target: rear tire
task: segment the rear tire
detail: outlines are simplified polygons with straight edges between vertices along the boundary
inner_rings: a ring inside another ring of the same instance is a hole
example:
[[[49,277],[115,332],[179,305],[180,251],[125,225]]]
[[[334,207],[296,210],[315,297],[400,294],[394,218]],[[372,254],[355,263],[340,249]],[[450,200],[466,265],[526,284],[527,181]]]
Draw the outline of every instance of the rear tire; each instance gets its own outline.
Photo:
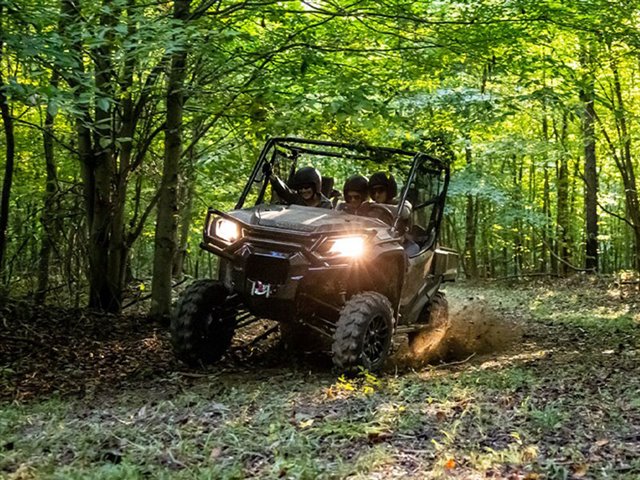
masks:
[[[393,330],[393,309],[388,299],[382,294],[370,291],[355,295],[345,304],[338,320],[332,347],[333,359],[334,364],[342,370],[350,373],[357,372],[360,367],[373,372],[381,368],[389,355]]]
[[[440,342],[443,338],[450,325],[448,302],[443,292],[436,292],[431,302],[425,307],[417,322],[425,325],[424,329],[414,332],[408,334],[408,342],[409,348],[413,355],[418,356],[424,355],[426,349],[425,345],[430,345],[435,341]]]
[[[228,300],[229,292],[223,284],[217,281],[209,280],[200,280],[191,284],[185,291],[179,301],[171,322],[171,336],[175,354],[188,365],[210,364],[218,361],[228,349],[235,331],[236,319],[236,306]]]

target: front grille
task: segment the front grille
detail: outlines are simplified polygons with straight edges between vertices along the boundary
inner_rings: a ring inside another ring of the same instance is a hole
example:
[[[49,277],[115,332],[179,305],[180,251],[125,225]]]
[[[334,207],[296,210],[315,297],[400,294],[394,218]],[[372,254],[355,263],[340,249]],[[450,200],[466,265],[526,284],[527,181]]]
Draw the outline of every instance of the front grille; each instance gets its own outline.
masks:
[[[274,255],[260,254],[253,254],[249,256],[246,263],[246,274],[248,279],[254,281],[259,281],[270,284],[284,284],[288,277],[288,271],[289,263],[288,258]]]

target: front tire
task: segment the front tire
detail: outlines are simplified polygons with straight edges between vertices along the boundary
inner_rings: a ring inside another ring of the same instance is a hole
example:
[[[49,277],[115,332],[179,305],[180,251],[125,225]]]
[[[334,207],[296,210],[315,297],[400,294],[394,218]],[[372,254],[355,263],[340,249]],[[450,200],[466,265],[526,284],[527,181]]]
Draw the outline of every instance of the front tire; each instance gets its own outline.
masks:
[[[382,367],[390,352],[393,329],[393,309],[388,299],[382,294],[370,291],[354,295],[344,306],[340,315],[333,338],[332,352],[334,364],[342,370],[349,372],[356,372],[361,367],[373,372]]]
[[[236,320],[236,307],[229,299],[229,291],[221,282],[210,280],[200,280],[191,284],[185,291],[179,301],[171,322],[171,337],[176,355],[188,365],[211,364],[219,360],[229,347],[235,330]]]

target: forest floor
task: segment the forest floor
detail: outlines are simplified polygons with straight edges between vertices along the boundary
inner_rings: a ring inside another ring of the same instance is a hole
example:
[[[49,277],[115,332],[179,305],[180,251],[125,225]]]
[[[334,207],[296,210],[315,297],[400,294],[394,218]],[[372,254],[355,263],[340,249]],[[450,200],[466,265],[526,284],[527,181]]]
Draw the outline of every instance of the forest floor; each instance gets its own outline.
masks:
[[[205,371],[190,370],[173,358],[166,329],[139,316],[112,316],[18,304],[5,307],[0,314],[0,478],[17,479],[48,478],[365,478],[554,479],[577,478],[640,478],[640,294],[637,287],[578,277],[561,283],[456,285],[446,287],[454,321],[441,349],[426,366],[410,362],[400,345],[395,359],[382,374],[348,379],[335,375],[327,357],[300,356],[292,359],[275,340],[252,350],[238,348],[219,364]]]

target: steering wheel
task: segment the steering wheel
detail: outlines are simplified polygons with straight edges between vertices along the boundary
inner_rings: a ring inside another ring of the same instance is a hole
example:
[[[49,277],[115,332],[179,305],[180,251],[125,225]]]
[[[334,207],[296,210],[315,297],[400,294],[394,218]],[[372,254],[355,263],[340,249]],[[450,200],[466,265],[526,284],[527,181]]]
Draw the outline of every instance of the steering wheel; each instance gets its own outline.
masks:
[[[392,205],[377,203],[371,203],[369,206],[369,210],[367,213],[368,217],[376,218],[382,221],[390,226],[392,226],[394,222],[395,212],[391,210],[396,208]]]

